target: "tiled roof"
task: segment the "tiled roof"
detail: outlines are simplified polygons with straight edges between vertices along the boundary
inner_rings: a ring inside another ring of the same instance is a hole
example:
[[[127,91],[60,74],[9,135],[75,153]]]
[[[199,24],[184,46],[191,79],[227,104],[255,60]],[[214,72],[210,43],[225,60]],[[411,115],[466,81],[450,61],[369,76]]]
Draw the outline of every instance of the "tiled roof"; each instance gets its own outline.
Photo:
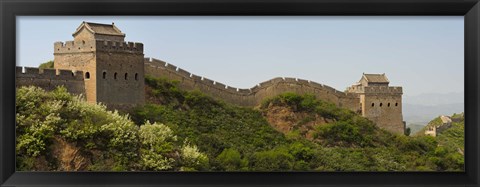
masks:
[[[91,32],[95,34],[110,35],[121,36],[125,36],[125,34],[120,31],[114,24],[115,23],[109,24],[104,24],[88,22],[83,22],[77,29],[73,35],[75,35],[84,27],[85,27]]]
[[[363,74],[363,77],[368,81],[366,82],[373,83],[389,83],[389,81],[385,75],[386,74]]]

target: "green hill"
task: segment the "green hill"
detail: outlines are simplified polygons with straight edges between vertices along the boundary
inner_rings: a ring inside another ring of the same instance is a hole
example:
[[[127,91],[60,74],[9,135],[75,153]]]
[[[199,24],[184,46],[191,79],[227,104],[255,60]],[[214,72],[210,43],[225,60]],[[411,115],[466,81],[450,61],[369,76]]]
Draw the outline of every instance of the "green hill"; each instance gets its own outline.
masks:
[[[422,130],[425,126],[426,125],[416,124],[411,124],[407,125],[407,128],[410,128],[411,131],[410,135],[414,135],[415,134]]]
[[[201,170],[209,163],[204,153],[199,152],[197,147],[189,142],[177,140],[177,135],[168,127],[162,124],[146,122],[138,126],[125,115],[106,110],[105,106],[87,103],[82,98],[70,95],[62,86],[51,92],[47,92],[37,87],[23,87],[17,89],[16,106],[16,138],[17,170],[24,171],[124,171],[147,170]]]
[[[412,171],[425,170],[430,171],[463,170],[463,158],[456,157],[454,149],[444,149],[448,144],[441,143],[441,139],[426,136],[410,137],[392,134],[376,127],[372,122],[346,109],[340,108],[331,103],[319,100],[311,95],[301,95],[286,93],[263,101],[261,106],[254,108],[241,107],[222,102],[205,95],[198,91],[185,91],[180,89],[175,81],[146,77],[147,104],[136,108],[124,115],[108,111],[102,106],[84,103],[81,99],[73,97],[61,89],[48,93],[36,88],[22,88],[18,90],[17,99],[17,136],[21,137],[17,143],[18,158],[17,166],[23,170],[40,169],[49,170],[160,170],[183,171],[188,170],[211,171]],[[86,160],[79,168],[65,166],[66,161]],[[72,148],[79,156],[61,152]],[[43,121],[40,126],[32,121]],[[455,137],[458,132],[452,132],[451,136]],[[35,168],[42,164],[46,167]],[[55,110],[47,109],[54,106]]]

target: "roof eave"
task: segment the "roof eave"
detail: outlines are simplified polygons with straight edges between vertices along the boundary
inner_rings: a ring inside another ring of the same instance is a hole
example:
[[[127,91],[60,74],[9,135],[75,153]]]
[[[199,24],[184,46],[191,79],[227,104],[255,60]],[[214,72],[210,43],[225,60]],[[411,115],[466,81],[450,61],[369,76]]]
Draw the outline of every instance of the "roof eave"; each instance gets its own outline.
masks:
[[[87,22],[83,21],[85,22],[82,22],[82,23],[72,35],[74,37],[83,29],[81,28],[86,28],[90,33],[95,34],[95,32],[89,27]]]
[[[126,35],[124,33],[120,34],[109,34],[99,33],[95,33],[93,34],[101,35],[114,36],[121,36],[125,37]]]

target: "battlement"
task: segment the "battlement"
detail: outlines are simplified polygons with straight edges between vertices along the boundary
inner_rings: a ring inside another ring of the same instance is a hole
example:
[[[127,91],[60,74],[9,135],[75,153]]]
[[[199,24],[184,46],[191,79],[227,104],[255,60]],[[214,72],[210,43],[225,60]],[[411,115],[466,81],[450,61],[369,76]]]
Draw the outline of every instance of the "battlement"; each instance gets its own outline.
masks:
[[[42,69],[30,67],[21,67],[17,66],[16,69],[16,77],[19,78],[37,78],[46,79],[67,80],[82,80],[84,79],[83,72],[81,71],[77,71],[58,69]]]
[[[381,93],[398,94],[402,94],[403,92],[402,87],[364,87],[364,93]]]
[[[143,48],[143,43],[135,42],[121,42],[113,41],[99,40],[94,41],[96,42],[97,50],[101,51],[116,52],[122,52],[139,53],[143,53],[144,47]]]
[[[25,68],[16,66],[16,87],[27,86],[35,86],[39,87],[48,91],[53,90],[59,86],[64,86],[67,90],[69,92],[73,94],[85,94],[84,77],[82,71],[76,71],[57,69],[44,69],[42,70],[38,68],[26,67]]]
[[[76,41],[56,42],[54,44],[54,54],[65,53],[69,53],[90,52],[98,51],[117,52],[141,53],[143,53],[143,43],[127,42],[108,41],[102,40],[97,40],[93,41]]]
[[[396,87],[388,86],[390,87],[382,86],[366,86],[368,87],[354,85],[354,86],[349,87],[347,88],[347,92],[356,93],[364,93],[373,94],[377,93],[382,94],[380,93],[393,94],[402,94],[403,92],[403,88],[401,87]]]
[[[244,89],[234,87],[200,76],[196,75],[176,66],[155,58],[144,58],[144,62],[147,69],[152,69],[152,71],[166,71],[170,73],[168,74],[174,73],[170,76],[178,77],[182,77],[182,81],[189,81],[193,83],[200,84],[212,89],[218,90],[225,93],[219,95],[231,94],[243,96],[255,95],[258,91],[265,90],[279,84],[289,84],[298,86],[302,86],[306,89],[315,90],[323,90],[327,94],[335,95],[337,97],[345,97],[352,98],[356,97],[356,94],[339,91],[329,86],[321,84],[311,81],[302,79],[286,77],[277,77],[260,83],[250,88]]]
[[[59,53],[72,53],[87,52],[91,52],[95,51],[96,47],[95,42],[91,41],[84,41],[86,42],[78,41],[66,41],[65,43],[63,42],[55,42],[54,45],[54,54]]]

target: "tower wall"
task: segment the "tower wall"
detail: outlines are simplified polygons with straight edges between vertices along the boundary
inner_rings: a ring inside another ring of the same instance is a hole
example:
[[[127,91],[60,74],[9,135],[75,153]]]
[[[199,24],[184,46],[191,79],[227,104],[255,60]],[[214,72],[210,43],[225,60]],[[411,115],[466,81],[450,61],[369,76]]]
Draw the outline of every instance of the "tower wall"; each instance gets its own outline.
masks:
[[[79,70],[83,71],[85,79],[84,80],[87,101],[94,103],[99,102],[106,104],[107,106],[144,104],[144,75],[143,52],[143,44],[130,42],[122,42],[95,40],[90,41],[69,41],[64,43],[58,42],[54,44],[54,64],[55,68],[64,69]],[[117,72],[116,80],[114,76]]]
[[[402,108],[402,87],[364,87],[364,92],[360,94],[360,101],[362,104],[362,115],[376,123],[380,127],[391,132],[403,134],[405,130],[405,126],[403,121]]]
[[[68,41],[64,43],[62,42],[56,42],[54,45],[54,69],[61,69],[78,70],[83,72],[84,80],[84,85],[86,92],[86,101],[93,103],[97,102],[97,90],[95,82],[96,82],[97,76],[95,72],[96,68],[96,56],[95,52],[96,48],[96,44],[95,41],[85,41],[85,43],[81,41]]]
[[[143,45],[141,43],[109,42],[97,41],[97,51],[96,55],[97,65],[97,69],[96,73],[98,76],[96,84],[97,84],[97,95],[98,101],[111,106],[116,105],[131,105],[142,104],[145,102],[144,81]]]

